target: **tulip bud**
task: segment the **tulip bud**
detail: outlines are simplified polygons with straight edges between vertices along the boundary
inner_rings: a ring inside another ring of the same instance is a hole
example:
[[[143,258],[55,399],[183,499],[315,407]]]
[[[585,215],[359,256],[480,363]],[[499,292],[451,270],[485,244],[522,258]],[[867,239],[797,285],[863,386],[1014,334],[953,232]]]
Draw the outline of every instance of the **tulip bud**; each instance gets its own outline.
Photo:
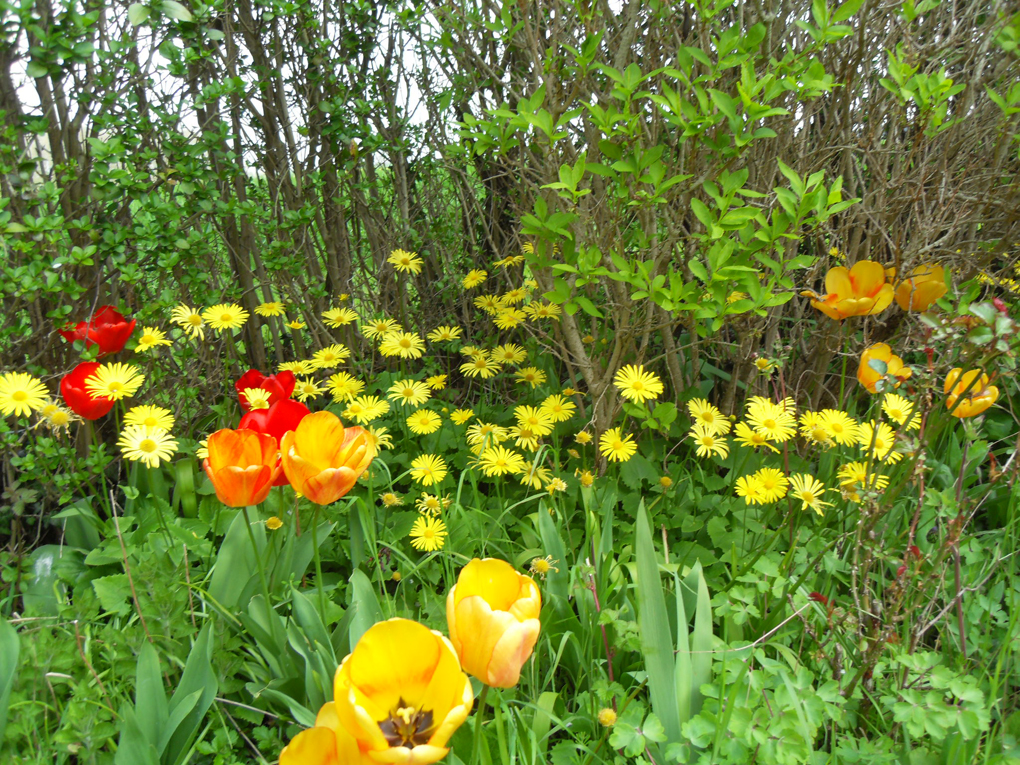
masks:
[[[447,615],[450,638],[465,671],[492,687],[508,688],[517,684],[522,666],[532,653],[540,632],[539,614],[541,607],[541,597],[537,586],[532,579],[517,572],[509,563],[496,559],[474,559],[461,570],[457,583],[449,592],[447,600]]]

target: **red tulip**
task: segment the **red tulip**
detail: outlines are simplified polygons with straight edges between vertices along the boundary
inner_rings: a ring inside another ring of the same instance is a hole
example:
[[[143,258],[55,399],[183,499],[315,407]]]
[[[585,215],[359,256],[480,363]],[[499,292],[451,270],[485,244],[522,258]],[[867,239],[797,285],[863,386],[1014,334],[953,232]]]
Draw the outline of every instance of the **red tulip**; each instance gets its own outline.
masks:
[[[61,394],[69,407],[77,414],[86,420],[95,420],[107,414],[116,402],[112,399],[104,397],[95,397],[85,389],[85,380],[93,375],[101,365],[99,362],[84,362],[79,364],[69,373],[62,378],[60,385]]]
[[[245,388],[262,388],[269,393],[268,402],[271,406],[278,401],[284,399],[289,399],[294,389],[296,380],[293,372],[286,371],[273,375],[266,376],[254,369],[249,369],[235,384],[241,406],[246,413],[250,410],[250,406],[243,392]]]
[[[267,409],[250,410],[241,419],[237,429],[251,429],[273,437],[279,444],[286,432],[296,429],[299,422],[311,412],[304,404],[288,398],[278,400]],[[289,482],[286,475],[281,471],[276,478],[275,486],[285,485]]]
[[[99,308],[88,322],[80,322],[72,328],[66,328],[58,331],[71,344],[77,340],[83,340],[87,346],[98,345],[100,356],[118,352],[123,349],[134,330],[136,323],[135,319],[129,320],[112,306],[104,305]]]

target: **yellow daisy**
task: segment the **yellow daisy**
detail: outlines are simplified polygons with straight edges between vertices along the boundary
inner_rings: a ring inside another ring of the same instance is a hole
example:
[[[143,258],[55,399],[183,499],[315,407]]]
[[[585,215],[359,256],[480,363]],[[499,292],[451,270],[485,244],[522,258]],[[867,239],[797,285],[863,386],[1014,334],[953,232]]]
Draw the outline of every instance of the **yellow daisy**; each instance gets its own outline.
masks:
[[[340,328],[355,322],[358,318],[357,313],[351,309],[335,307],[326,311],[321,314],[327,326],[331,328]]]
[[[434,375],[426,378],[425,382],[432,391],[443,390],[447,384],[448,375],[444,374]]]
[[[917,409],[912,402],[901,396],[887,392],[883,398],[882,409],[889,418],[901,426],[905,426],[905,430],[916,430],[920,428],[921,418],[917,413]],[[906,423],[909,416],[910,422]]]
[[[446,526],[442,519],[421,515],[416,520],[410,531],[411,545],[416,549],[428,552],[434,552],[442,549],[447,535]]]
[[[255,313],[260,316],[267,317],[272,317],[283,316],[285,312],[285,304],[282,302],[265,302],[258,305],[255,309]]]
[[[789,486],[789,482],[784,473],[778,469],[772,468],[762,468],[753,476],[761,486],[764,502],[769,503],[774,502],[786,496]]]
[[[536,388],[539,385],[543,384],[547,379],[546,373],[535,367],[526,367],[515,371],[515,377],[517,382],[527,384],[532,388]]]
[[[161,461],[169,460],[177,450],[178,446],[176,440],[171,437],[167,431],[161,428],[149,428],[137,425],[127,425],[122,432],[118,440],[118,444],[124,457],[132,461],[141,461],[151,468],[157,468]]]
[[[27,416],[33,411],[39,410],[46,404],[49,394],[44,384],[38,379],[26,373],[18,372],[11,372],[0,375],[0,412],[5,416]]]
[[[544,302],[531,302],[524,310],[533,320],[544,319],[558,319],[561,314],[561,310],[558,305]]]
[[[207,308],[202,312],[201,317],[206,324],[219,332],[229,329],[236,329],[242,327],[249,317],[249,313],[237,304],[227,304],[223,303]]]
[[[452,422],[457,425],[462,425],[468,422],[474,415],[473,409],[455,409],[450,416]]]
[[[734,488],[737,496],[744,498],[746,505],[759,504],[766,504],[765,496],[761,482],[756,479],[755,475],[739,477]]]
[[[856,444],[859,431],[859,424],[848,414],[839,410],[826,409],[821,412],[823,425],[839,445],[847,446]]]
[[[401,325],[393,319],[377,319],[362,324],[361,327],[362,334],[369,339],[373,339],[382,338],[390,333],[403,331]]]
[[[133,396],[144,382],[145,376],[138,371],[136,367],[122,363],[102,364],[92,375],[85,380],[85,386],[88,393],[95,397],[100,397],[117,400]]]
[[[424,342],[417,334],[408,332],[395,332],[384,336],[379,346],[380,353],[385,356],[397,356],[403,359],[418,359],[424,354]]]
[[[812,509],[819,515],[823,515],[822,507],[832,505],[821,501],[825,491],[824,485],[812,476],[807,474],[793,474],[790,479],[792,497],[801,501],[803,510]]]
[[[363,428],[369,446],[376,452],[386,448],[393,448],[392,438],[385,427],[374,428],[369,425]]]
[[[315,381],[309,378],[297,380],[294,391],[294,395],[298,401],[303,402],[310,398],[315,398],[322,394],[324,389],[319,386]]]
[[[182,303],[175,307],[171,312],[170,320],[179,326],[191,337],[195,337],[199,339],[204,339],[204,321],[201,313],[196,308],[192,308]]]
[[[518,474],[524,471],[525,463],[523,456],[502,446],[495,446],[484,450],[478,460],[478,465],[484,474],[489,477],[507,474]]]
[[[524,311],[504,308],[498,311],[492,322],[499,328],[506,330],[514,328],[521,324],[527,317]]]
[[[479,377],[482,379],[488,379],[494,377],[500,370],[500,366],[485,355],[481,354],[476,356],[470,361],[460,366],[460,371],[467,376],[472,377]]]
[[[569,420],[574,414],[576,410],[575,404],[562,395],[558,394],[554,394],[547,397],[541,405],[540,409],[548,414],[554,422],[563,422]]]
[[[423,454],[412,460],[410,474],[412,479],[420,483],[424,486],[429,486],[440,483],[446,476],[448,471],[445,461],[440,456],[429,454]]]
[[[695,424],[701,424],[721,436],[729,433],[731,425],[730,421],[720,410],[705,399],[696,398],[687,402],[687,409]]]
[[[644,371],[643,365],[627,365],[618,371],[614,378],[614,386],[619,390],[622,397],[630,401],[640,402],[653,399],[662,394],[664,389],[661,380],[653,373]]]
[[[344,345],[337,343],[325,347],[314,353],[311,362],[318,368],[333,368],[344,362],[351,354],[350,350]]]
[[[431,396],[430,390],[425,383],[411,379],[406,379],[397,382],[390,386],[387,392],[387,398],[403,405],[408,405],[419,406],[429,400]]]
[[[451,342],[457,340],[460,336],[462,332],[461,328],[453,326],[444,325],[438,327],[428,334],[427,337],[431,342]]]
[[[401,272],[417,275],[421,273],[423,262],[417,253],[405,251],[401,249],[397,249],[392,251],[386,261],[395,267],[394,269]]]
[[[554,422],[551,415],[546,411],[529,405],[515,406],[514,413],[515,417],[519,425],[529,428],[537,436],[542,436],[547,435],[552,432],[554,426]]]
[[[763,446],[778,454],[778,449],[770,444],[766,436],[753,429],[743,422],[739,422],[734,431],[734,436],[738,444],[753,448],[757,448]]]
[[[287,327],[294,331],[301,330],[306,328],[306,324],[299,320],[295,320],[286,324]]]
[[[337,403],[348,401],[361,394],[365,387],[365,383],[347,372],[340,372],[332,375],[327,381],[328,388]]]
[[[158,428],[169,432],[175,424],[175,419],[169,409],[156,406],[140,405],[129,409],[124,418],[124,426],[135,425],[151,429]]]
[[[600,453],[611,461],[626,462],[637,452],[637,445],[630,434],[622,435],[620,428],[613,428],[604,432],[599,441]]]
[[[420,435],[427,435],[432,433],[439,429],[442,421],[440,415],[430,410],[421,409],[415,412],[406,418],[407,425],[411,432]]]
[[[143,353],[160,346],[168,346],[173,344],[166,336],[165,333],[157,328],[151,327],[144,327],[138,340],[138,344],[135,348],[135,353]]]
[[[491,358],[501,364],[518,364],[524,362],[527,358],[527,353],[523,347],[513,343],[508,343],[494,348],[491,353]]]
[[[483,283],[486,279],[488,275],[487,271],[479,269],[473,269],[465,276],[462,282],[463,289],[471,289]]]
[[[699,422],[694,425],[689,433],[689,437],[693,438],[697,445],[696,452],[697,456],[706,458],[717,456],[724,459],[729,455],[729,446],[725,439],[718,434],[715,430]]]

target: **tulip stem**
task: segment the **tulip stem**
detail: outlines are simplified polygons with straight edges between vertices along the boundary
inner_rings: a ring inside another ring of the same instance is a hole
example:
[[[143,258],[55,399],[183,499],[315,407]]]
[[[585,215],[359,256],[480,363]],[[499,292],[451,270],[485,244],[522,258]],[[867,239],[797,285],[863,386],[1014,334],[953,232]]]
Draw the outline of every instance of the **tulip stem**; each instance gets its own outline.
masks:
[[[486,699],[490,688],[487,684],[483,684],[481,692],[478,698],[478,710],[475,719],[472,750],[471,765],[479,765],[479,758],[482,724]]]
[[[313,551],[316,573],[316,581],[320,614],[323,626],[327,627],[326,608],[321,562],[321,557],[319,548],[317,532],[318,526],[318,517],[320,506],[316,504],[311,521],[312,527]]]
[[[271,601],[269,588],[262,562],[259,549],[253,532],[247,506],[241,506],[245,521],[245,525],[253,550],[255,560],[258,570],[265,603],[266,618],[275,642],[276,638],[276,623],[271,614]]]

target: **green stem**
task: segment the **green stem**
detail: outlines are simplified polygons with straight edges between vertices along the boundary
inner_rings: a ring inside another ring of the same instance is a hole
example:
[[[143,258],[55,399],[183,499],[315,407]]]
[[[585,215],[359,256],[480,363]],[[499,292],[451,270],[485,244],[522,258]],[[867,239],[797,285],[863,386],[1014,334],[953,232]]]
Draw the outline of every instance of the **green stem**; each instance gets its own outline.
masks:
[[[478,710],[475,716],[471,763],[475,765],[479,763],[479,757],[481,737],[481,732],[485,703],[490,687],[484,684],[482,690],[478,698]]]
[[[313,556],[314,556],[320,615],[324,628],[327,624],[326,613],[326,606],[322,573],[321,558],[317,535],[318,522],[318,517],[321,507],[316,504],[312,519]]]
[[[252,547],[259,573],[260,581],[265,601],[266,617],[275,641],[276,635],[275,620],[270,616],[271,604],[270,592],[264,569],[262,565],[260,553],[252,528],[249,513],[249,506],[244,506],[242,509],[245,521],[245,525]]]

